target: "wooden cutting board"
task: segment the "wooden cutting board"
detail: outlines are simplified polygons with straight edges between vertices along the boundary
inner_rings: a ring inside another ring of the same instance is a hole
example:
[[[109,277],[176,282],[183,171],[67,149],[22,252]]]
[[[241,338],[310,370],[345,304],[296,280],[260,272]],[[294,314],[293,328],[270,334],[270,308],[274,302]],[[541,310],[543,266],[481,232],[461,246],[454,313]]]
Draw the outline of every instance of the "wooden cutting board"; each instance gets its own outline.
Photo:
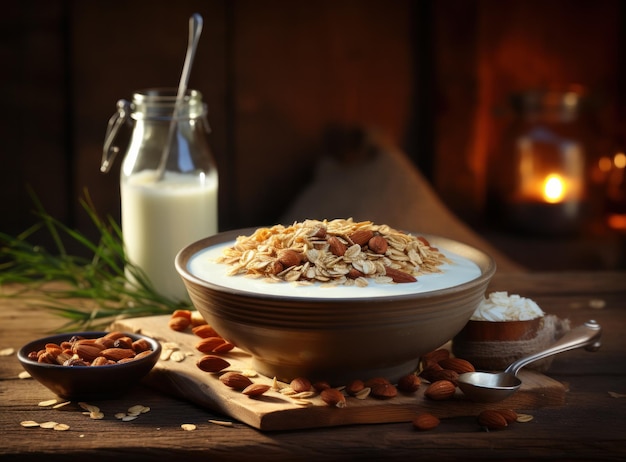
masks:
[[[542,374],[529,370],[523,370],[518,374],[523,383],[519,391],[500,403],[475,403],[466,399],[460,390],[453,399],[445,401],[434,401],[424,398],[425,384],[414,394],[399,393],[394,399],[380,400],[370,397],[362,400],[348,396],[346,408],[331,408],[324,403],[319,396],[308,398],[309,405],[303,406],[290,397],[273,390],[257,398],[251,398],[229,388],[219,381],[218,375],[204,372],[197,368],[195,363],[203,355],[194,348],[199,338],[190,332],[175,332],[168,327],[169,315],[118,320],[112,325],[110,329],[144,334],[159,339],[165,351],[174,345],[186,357],[181,361],[161,359],[144,381],[149,386],[228,416],[261,430],[283,430],[358,424],[400,422],[411,421],[417,413],[428,412],[440,418],[477,415],[481,410],[491,408],[507,408],[517,410],[527,410],[564,404],[566,389],[564,385]],[[251,356],[236,348],[223,356],[232,364],[227,370],[251,370]],[[258,375],[250,379],[254,382],[272,385],[274,379]]]

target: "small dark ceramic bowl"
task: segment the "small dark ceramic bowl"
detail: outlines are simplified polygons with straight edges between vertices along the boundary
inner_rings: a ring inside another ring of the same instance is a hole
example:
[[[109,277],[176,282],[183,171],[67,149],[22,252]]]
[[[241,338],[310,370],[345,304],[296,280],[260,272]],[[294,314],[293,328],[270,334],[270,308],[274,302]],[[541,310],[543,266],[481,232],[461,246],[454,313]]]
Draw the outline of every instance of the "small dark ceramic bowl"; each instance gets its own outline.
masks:
[[[132,340],[144,339],[150,343],[152,353],[142,358],[118,364],[98,366],[67,366],[37,362],[28,358],[29,352],[45,349],[45,345],[49,343],[59,344],[75,336],[87,338],[99,338],[108,333],[90,331],[84,332],[64,333],[34,340],[23,346],[18,352],[18,359],[26,371],[36,380],[60,397],[66,399],[82,400],[111,398],[121,395],[139,382],[153,367],[159,359],[161,351],[161,345],[157,340],[140,334],[126,333]]]

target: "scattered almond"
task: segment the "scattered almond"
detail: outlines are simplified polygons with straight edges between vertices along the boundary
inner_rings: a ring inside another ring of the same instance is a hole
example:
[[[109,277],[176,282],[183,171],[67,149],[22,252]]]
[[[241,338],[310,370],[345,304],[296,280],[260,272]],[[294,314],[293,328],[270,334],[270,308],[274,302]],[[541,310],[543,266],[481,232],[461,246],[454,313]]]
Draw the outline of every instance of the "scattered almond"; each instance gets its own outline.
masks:
[[[256,383],[258,384],[253,383],[242,390],[242,394],[249,396],[259,396],[263,394],[271,388],[271,385],[261,384]]]
[[[477,420],[480,425],[490,430],[501,430],[507,427],[508,425],[506,418],[497,410],[484,410],[478,415]]]
[[[412,424],[415,429],[422,431],[426,431],[431,430],[435,428],[440,424],[440,420],[435,416],[431,414],[427,413],[423,413],[418,415],[413,419]]]
[[[247,377],[239,373],[233,372],[228,372],[220,376],[219,380],[227,386],[236,390],[242,390],[252,384],[252,381]]]
[[[226,360],[218,356],[210,355],[205,355],[196,362],[196,366],[202,371],[211,373],[218,372],[230,366],[230,363]]]
[[[427,398],[434,400],[444,400],[449,399],[455,394],[456,390],[456,386],[451,382],[447,380],[441,380],[433,382],[429,385],[424,394]]]
[[[459,374],[476,371],[474,367],[469,361],[459,358],[450,358],[439,361],[439,365],[444,369],[453,370]]]
[[[324,389],[320,394],[321,398],[328,406],[342,408],[346,407],[346,399],[342,392],[334,388]]]
[[[409,393],[412,393],[418,390],[421,384],[421,380],[417,375],[413,374],[409,374],[400,378],[396,387],[401,391]]]

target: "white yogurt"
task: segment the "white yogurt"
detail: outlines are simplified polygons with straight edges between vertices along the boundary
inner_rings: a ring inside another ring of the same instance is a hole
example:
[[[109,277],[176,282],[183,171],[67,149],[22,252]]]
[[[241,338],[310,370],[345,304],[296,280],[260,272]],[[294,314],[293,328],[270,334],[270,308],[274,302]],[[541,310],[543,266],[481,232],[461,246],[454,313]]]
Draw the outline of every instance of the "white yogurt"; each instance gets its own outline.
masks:
[[[479,321],[495,321],[497,322],[508,321],[529,320],[544,316],[544,312],[540,308],[533,300],[516,295],[510,295],[506,292],[493,292],[481,302],[472,316],[470,320]]]
[[[121,185],[122,223],[123,236],[129,260],[143,269],[158,291],[164,295],[181,300],[188,299],[187,293],[180,276],[176,271],[174,261],[176,254],[186,245],[216,233],[218,229],[217,202],[218,178],[216,170],[205,177],[171,172],[166,172],[162,181],[156,181],[156,170],[146,170],[128,177]]]
[[[439,267],[443,272],[419,276],[417,282],[396,284],[379,284],[370,279],[368,287],[344,286],[323,286],[319,284],[307,285],[299,285],[295,283],[281,282],[267,282],[264,278],[254,279],[240,275],[236,276],[229,276],[230,265],[217,262],[224,249],[234,245],[235,241],[231,241],[206,248],[193,255],[188,261],[187,268],[190,273],[201,279],[222,287],[254,293],[259,293],[282,296],[309,298],[341,298],[384,297],[406,295],[432,291],[453,287],[476,279],[481,275],[481,271],[477,264],[468,259],[438,247],[441,252],[452,261]]]

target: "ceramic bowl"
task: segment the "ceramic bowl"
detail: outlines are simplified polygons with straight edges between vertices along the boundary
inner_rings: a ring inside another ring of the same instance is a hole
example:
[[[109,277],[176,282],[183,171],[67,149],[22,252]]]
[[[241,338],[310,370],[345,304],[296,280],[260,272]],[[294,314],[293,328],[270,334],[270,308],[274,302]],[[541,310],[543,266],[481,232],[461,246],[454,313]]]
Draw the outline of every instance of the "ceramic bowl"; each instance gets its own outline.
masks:
[[[450,340],[463,328],[482,299],[495,270],[495,263],[489,255],[462,243],[436,236],[426,236],[430,242],[455,261],[440,274],[420,276],[417,283],[401,284],[371,284],[366,287],[339,287],[299,286],[289,283],[269,283],[240,276],[227,276],[228,266],[215,261],[225,247],[232,245],[237,236],[251,234],[254,229],[221,233],[188,245],[178,253],[175,263],[195,307],[219,334],[252,356],[251,367],[267,376],[287,380],[299,376],[341,384],[350,379],[380,376],[393,380],[416,370],[421,355],[438,347]]]
[[[453,339],[452,350],[455,356],[468,360],[479,370],[503,370],[516,360],[547,347],[552,340],[551,330],[545,324],[546,318],[542,317],[526,320],[504,321],[482,321],[470,320],[467,324]],[[528,368],[542,369],[550,365],[552,357],[545,360],[532,363]]]
[[[160,357],[161,345],[157,340],[140,334],[126,333],[132,340],[145,339],[150,345],[151,353],[141,358],[122,363],[98,366],[67,366],[56,364],[40,363],[29,358],[29,352],[45,349],[46,344],[53,343],[57,345],[74,337],[82,337],[88,339],[94,339],[104,336],[107,332],[88,331],[58,334],[32,341],[20,348],[17,356],[24,369],[36,380],[60,397],[67,399],[81,400],[109,398],[119,396],[137,384],[145,375],[149,373]]]

